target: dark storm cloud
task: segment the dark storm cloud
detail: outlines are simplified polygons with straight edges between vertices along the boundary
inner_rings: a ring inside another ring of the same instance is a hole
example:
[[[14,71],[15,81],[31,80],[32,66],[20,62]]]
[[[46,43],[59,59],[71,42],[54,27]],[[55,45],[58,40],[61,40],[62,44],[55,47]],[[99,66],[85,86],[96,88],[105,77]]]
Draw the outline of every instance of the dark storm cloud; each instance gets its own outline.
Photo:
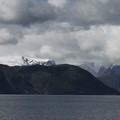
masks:
[[[120,1],[118,0],[112,1],[114,0],[75,0],[77,1],[73,4],[70,4],[70,2],[64,6],[64,7],[60,12],[60,16],[57,17],[62,21],[65,21],[71,23],[72,25],[76,25],[81,26],[84,28],[88,28],[92,25],[106,25],[104,24],[116,25],[120,24],[120,10],[119,5],[120,7]]]
[[[120,24],[120,10],[119,5],[120,7],[120,2],[119,0],[115,0],[113,3],[113,0],[74,0],[74,2],[71,0],[63,0],[59,1],[53,0],[48,0],[48,2],[45,0],[10,0],[12,1],[4,0],[0,0],[0,21],[4,23],[13,24],[29,25],[38,22],[42,23],[47,21],[50,20],[56,21],[59,22],[68,22],[72,24],[73,25],[78,25],[83,27],[88,28],[92,25],[96,25],[107,24],[117,25]]]
[[[55,12],[53,8],[50,4],[48,4],[42,0],[10,0],[12,1],[4,0],[0,0],[0,20],[2,23],[9,24],[16,24],[27,25],[37,22],[43,22],[54,19],[56,15],[55,16]]]

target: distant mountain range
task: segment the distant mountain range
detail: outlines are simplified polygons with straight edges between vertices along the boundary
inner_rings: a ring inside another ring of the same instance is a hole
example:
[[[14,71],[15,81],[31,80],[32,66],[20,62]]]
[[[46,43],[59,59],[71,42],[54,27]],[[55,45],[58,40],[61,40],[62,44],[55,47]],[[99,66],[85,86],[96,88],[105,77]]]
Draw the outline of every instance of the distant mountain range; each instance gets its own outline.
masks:
[[[82,63],[81,62],[80,67],[86,70],[96,77],[97,77],[98,72],[100,67],[99,65],[95,65],[94,63]]]
[[[100,74],[99,73],[98,79],[102,81],[102,82],[108,86],[109,86],[119,91],[120,91],[120,65],[117,65],[113,64],[111,65],[107,68],[104,68],[103,72]]]
[[[83,64],[79,66],[81,67],[89,72],[101,81],[106,85],[115,89],[119,91],[120,91],[120,65],[118,64],[111,64],[107,67],[103,65],[100,65],[102,66],[98,65],[99,66],[100,66],[99,68],[96,72],[95,70],[96,64],[95,66],[93,62],[92,64],[90,63],[91,64],[85,63],[87,64]]]
[[[87,71],[82,69],[79,67],[71,65],[56,65],[48,66],[40,65],[16,66],[12,66],[12,67],[4,65],[0,65],[0,93],[6,94],[4,93],[11,94],[38,94],[57,95],[111,95],[120,94],[120,93],[113,89],[105,85],[100,81],[88,72]]]
[[[81,67],[83,68],[81,68],[77,66],[64,64],[65,65],[56,65],[54,60],[44,59],[39,59],[26,57],[20,56],[10,56],[6,57],[1,57],[0,60],[0,94],[38,94],[59,95],[109,95],[120,94],[118,91],[111,88],[102,83],[101,77],[99,81],[95,76],[98,76],[99,66],[95,66],[94,64],[82,64]],[[89,70],[89,72],[87,71],[85,70]],[[94,73],[94,77],[92,74]],[[105,73],[101,74],[104,75],[104,74]]]

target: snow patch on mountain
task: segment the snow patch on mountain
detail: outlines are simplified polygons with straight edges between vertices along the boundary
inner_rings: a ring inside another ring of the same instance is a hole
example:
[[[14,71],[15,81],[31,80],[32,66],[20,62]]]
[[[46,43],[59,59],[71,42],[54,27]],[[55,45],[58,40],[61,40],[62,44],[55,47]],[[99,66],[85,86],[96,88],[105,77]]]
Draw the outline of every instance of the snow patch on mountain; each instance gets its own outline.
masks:
[[[53,60],[45,59],[33,58],[21,56],[6,56],[4,57],[0,57],[0,64],[2,64],[10,66],[21,66],[36,65],[36,64],[41,65],[48,66],[55,65],[55,61]]]

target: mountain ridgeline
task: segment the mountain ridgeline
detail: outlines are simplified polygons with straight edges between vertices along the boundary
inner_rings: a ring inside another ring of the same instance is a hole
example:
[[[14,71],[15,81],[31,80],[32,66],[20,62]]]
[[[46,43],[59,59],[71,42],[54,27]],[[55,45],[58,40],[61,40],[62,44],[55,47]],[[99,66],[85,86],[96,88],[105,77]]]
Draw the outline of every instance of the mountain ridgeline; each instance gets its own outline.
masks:
[[[0,93],[22,94],[38,94],[57,95],[109,95],[120,94],[117,91],[105,85],[100,81],[88,72],[87,71],[82,69],[79,67],[71,65],[63,64],[65,65],[61,65],[45,66],[41,65],[21,66],[12,66],[12,67],[0,64]]]
[[[120,65],[110,65],[109,67],[105,69],[105,68],[101,70],[103,72],[99,72],[102,74],[99,74],[98,79],[108,86],[117,90],[120,91]]]
[[[115,89],[120,92],[120,64],[108,64],[104,65],[100,64],[101,65],[97,64],[99,65],[92,63],[84,63],[86,64],[81,64],[80,67],[81,67],[89,72],[103,83],[108,86],[114,89]]]

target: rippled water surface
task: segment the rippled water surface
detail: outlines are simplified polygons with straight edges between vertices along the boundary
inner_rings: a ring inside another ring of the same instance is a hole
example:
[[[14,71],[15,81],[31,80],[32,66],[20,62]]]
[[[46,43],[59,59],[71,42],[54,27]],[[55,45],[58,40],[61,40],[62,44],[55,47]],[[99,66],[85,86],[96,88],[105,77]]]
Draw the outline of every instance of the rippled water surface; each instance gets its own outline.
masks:
[[[0,95],[0,120],[116,120],[120,119],[120,97],[118,96],[50,96],[30,95]]]

